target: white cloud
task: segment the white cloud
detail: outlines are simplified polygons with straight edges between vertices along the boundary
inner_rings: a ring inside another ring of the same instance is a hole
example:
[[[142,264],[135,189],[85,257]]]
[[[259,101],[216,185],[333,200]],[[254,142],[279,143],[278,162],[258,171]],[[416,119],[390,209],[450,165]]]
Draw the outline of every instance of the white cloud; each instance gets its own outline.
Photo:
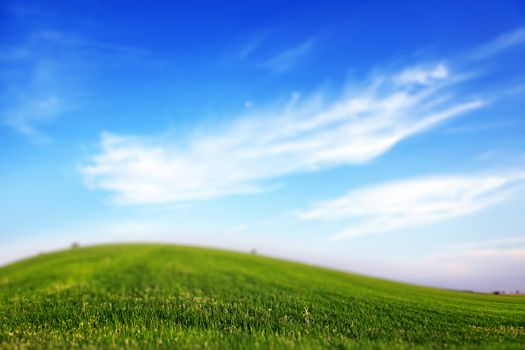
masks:
[[[449,72],[447,68],[444,64],[439,64],[434,67],[429,68],[419,67],[415,67],[407,69],[401,72],[397,78],[399,83],[404,84],[418,84],[427,85],[431,84],[435,81],[444,79],[449,76]]]
[[[448,81],[435,80],[415,86],[411,83],[399,84],[398,73],[378,77],[354,94],[347,93],[329,101],[318,94],[302,102],[297,93],[285,106],[259,112],[238,118],[212,130],[198,132],[183,140],[160,140],[103,133],[100,142],[100,151],[91,157],[80,169],[90,187],[110,191],[121,203],[170,203],[210,198],[227,195],[258,192],[268,188],[267,180],[292,173],[310,172],[343,165],[361,164],[376,158],[404,139],[433,128],[443,122],[483,106],[484,102],[478,99],[453,98]],[[431,72],[442,69],[438,66],[430,67]],[[441,88],[447,86],[446,92]]]
[[[347,222],[347,228],[337,233],[333,237],[337,239],[366,235],[423,225],[469,214],[498,203],[505,199],[518,185],[522,185],[525,179],[525,172],[515,172],[506,174],[492,175],[464,176],[444,176],[417,178],[353,190],[345,196],[317,204],[313,209],[300,213],[299,217],[305,220],[335,220]]]
[[[433,64],[417,63],[395,72],[377,74],[365,83],[352,82],[361,87],[352,93],[341,93],[330,99],[320,94],[305,99],[296,93],[286,105],[263,109],[246,102],[246,114],[229,120],[219,126],[197,127],[198,132],[177,139],[166,137],[120,135],[105,131],[100,138],[100,149],[81,165],[80,170],[90,188],[110,191],[117,202],[128,204],[155,204],[176,203],[264,191],[275,186],[268,181],[289,174],[318,171],[344,165],[358,165],[377,158],[405,139],[432,129],[445,122],[488,104],[488,99],[480,96],[484,91],[476,91],[476,99],[462,93],[472,88],[470,81],[474,76],[443,60]],[[277,71],[284,71],[312,49],[315,40],[311,39],[268,60],[267,67]],[[523,29],[505,35],[486,45],[494,52],[520,44]],[[396,226],[404,227],[404,223],[397,217]]]

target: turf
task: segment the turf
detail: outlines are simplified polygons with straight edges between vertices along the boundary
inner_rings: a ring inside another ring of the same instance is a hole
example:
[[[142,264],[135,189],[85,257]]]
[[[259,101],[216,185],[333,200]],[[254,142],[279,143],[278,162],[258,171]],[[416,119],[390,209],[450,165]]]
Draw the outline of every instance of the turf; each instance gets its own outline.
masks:
[[[7,348],[197,348],[386,348],[470,348],[474,349],[525,348],[525,298],[517,296],[499,296],[449,291],[413,286],[252,255],[183,246],[141,244],[137,245],[112,245],[81,248],[43,255],[0,268],[0,347]]]

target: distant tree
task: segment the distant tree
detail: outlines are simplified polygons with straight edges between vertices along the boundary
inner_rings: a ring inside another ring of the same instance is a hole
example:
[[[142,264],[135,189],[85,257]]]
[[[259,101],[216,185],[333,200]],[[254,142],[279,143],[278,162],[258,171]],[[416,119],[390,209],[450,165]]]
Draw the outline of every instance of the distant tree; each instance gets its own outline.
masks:
[[[250,252],[250,254],[255,255],[257,255],[257,250],[253,248],[252,248]]]
[[[515,294],[520,294],[519,290],[516,290]]]
[[[71,249],[75,249],[79,247],[81,245],[77,242],[72,242],[71,245]]]
[[[493,293],[494,295],[498,295],[501,293],[498,291],[494,291]]]

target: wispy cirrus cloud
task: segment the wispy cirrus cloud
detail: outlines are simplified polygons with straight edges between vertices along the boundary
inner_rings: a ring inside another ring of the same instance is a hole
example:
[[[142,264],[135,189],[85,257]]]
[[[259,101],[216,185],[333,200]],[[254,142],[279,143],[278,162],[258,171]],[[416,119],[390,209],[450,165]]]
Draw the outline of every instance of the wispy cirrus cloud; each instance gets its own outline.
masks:
[[[501,202],[525,184],[525,172],[519,171],[492,175],[454,175],[417,178],[356,189],[341,197],[319,203],[309,210],[300,213],[299,217],[304,220],[325,220],[346,222],[346,228],[332,236],[336,239],[347,238],[392,231],[424,225],[470,214]]]
[[[110,191],[118,202],[132,204],[172,203],[199,200],[229,195],[259,192],[268,188],[270,179],[289,174],[318,171],[338,166],[362,164],[378,157],[406,138],[429,130],[444,122],[482,107],[485,100],[454,95],[459,83],[448,67],[438,64],[412,66],[390,74],[376,75],[356,92],[343,93],[332,99],[323,98],[320,94],[301,100],[297,94],[285,105],[236,118],[213,130],[196,133],[185,139],[160,139],[103,133],[100,140],[100,150],[79,168],[90,188]]]
[[[268,69],[272,72],[278,74],[286,72],[299,62],[304,57],[312,51],[316,44],[317,40],[316,38],[311,38],[295,46],[288,48],[285,50],[268,59],[260,65],[262,67]]]
[[[52,138],[42,130],[42,127],[55,121],[71,106],[70,94],[71,82],[71,74],[67,74],[69,64],[57,49],[48,42],[31,36],[26,42],[0,47],[0,62],[6,69],[0,73],[0,85],[5,93],[1,98],[3,107],[0,113],[2,124],[27,137],[34,142],[40,144],[49,142]]]
[[[5,112],[5,124],[14,130],[28,137],[37,144],[42,144],[50,142],[53,139],[48,135],[40,130],[41,126],[52,122],[58,118],[66,108],[62,98],[52,93],[40,94],[20,97],[18,105],[10,109]]]
[[[510,32],[503,34],[491,41],[485,44],[480,46],[473,51],[469,54],[469,58],[474,59],[485,59],[495,55],[510,48],[521,45],[525,45],[525,27],[522,27]]]
[[[263,43],[265,39],[266,35],[264,34],[259,34],[259,35],[253,38],[252,39],[252,40],[241,47],[238,53],[238,56],[241,61],[243,61],[247,59],[259,49]]]
[[[90,68],[99,65],[127,62],[134,63],[148,59],[148,52],[137,48],[88,39],[72,33],[55,30],[36,30],[29,33],[13,43],[0,45],[0,63],[4,68],[0,73],[0,87],[5,92],[0,98],[3,107],[0,111],[0,120],[2,124],[27,137],[32,141],[38,144],[48,143],[53,139],[45,130],[45,126],[59,119],[79,102],[77,96],[83,88],[83,79]]]
[[[33,33],[32,37],[35,39],[44,40],[66,47],[72,47],[95,51],[96,50],[104,50],[113,55],[136,56],[150,56],[150,53],[146,50],[137,47],[112,43],[104,41],[96,40],[83,37],[72,33],[54,30],[43,30]]]

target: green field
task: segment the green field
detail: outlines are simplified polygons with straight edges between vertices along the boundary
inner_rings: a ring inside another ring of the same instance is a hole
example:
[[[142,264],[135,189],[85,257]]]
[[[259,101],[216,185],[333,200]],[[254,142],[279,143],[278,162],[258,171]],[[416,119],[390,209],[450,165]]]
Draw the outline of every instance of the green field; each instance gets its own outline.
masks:
[[[131,348],[347,348],[487,348],[525,348],[525,298],[518,296],[498,296],[440,290],[402,284],[257,256],[208,249],[149,244],[145,245],[112,245],[81,248],[43,255],[0,268],[0,348],[100,348],[126,347]]]

